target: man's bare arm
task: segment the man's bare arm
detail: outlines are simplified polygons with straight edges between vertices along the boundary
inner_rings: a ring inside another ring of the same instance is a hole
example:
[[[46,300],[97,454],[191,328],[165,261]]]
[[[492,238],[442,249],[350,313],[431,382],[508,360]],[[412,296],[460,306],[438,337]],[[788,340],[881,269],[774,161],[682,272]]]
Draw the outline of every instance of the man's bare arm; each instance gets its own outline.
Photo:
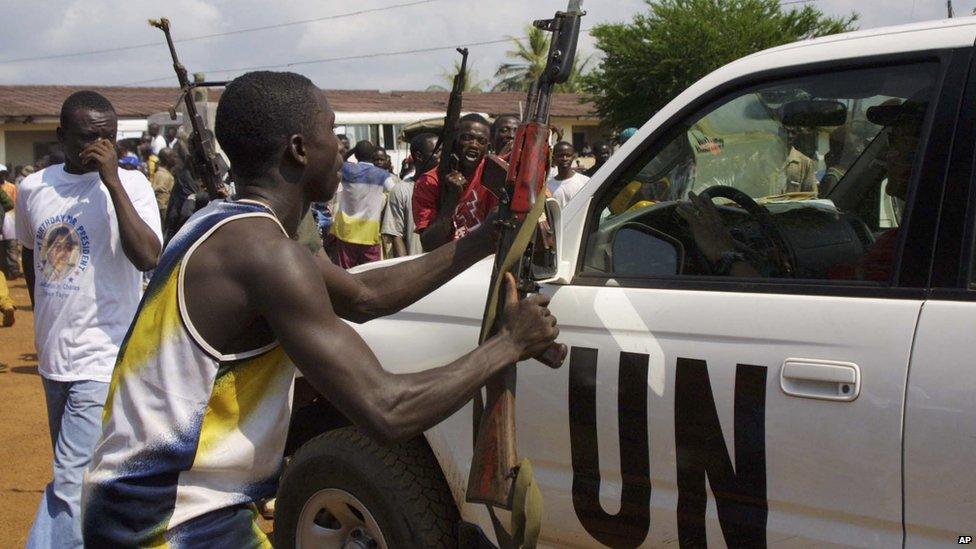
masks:
[[[480,260],[494,252],[495,243],[490,222],[466,238],[451,242],[423,256],[387,267],[351,274],[334,264],[321,254],[315,258],[321,277],[328,289],[335,312],[341,317],[354,322],[364,322],[399,311],[427,295]]]
[[[394,257],[404,257],[408,255],[407,245],[403,236],[390,236],[392,248],[394,252]]]
[[[425,252],[430,252],[452,241],[454,237],[454,213],[467,182],[463,175],[458,172],[453,172],[447,176],[446,181],[439,182],[440,190],[440,201],[437,215],[434,220],[430,222],[428,226],[419,233],[422,246]]]
[[[499,333],[472,352],[445,366],[412,374],[394,374],[384,370],[368,346],[350,326],[340,320],[333,310],[326,286],[310,256],[296,244],[284,240],[274,245],[262,246],[265,260],[252,268],[238,271],[246,278],[244,288],[255,311],[268,322],[286,352],[313,386],[354,423],[379,441],[388,442],[412,438],[445,418],[465,404],[488,379],[515,361],[537,355],[546,349],[558,334],[555,320],[546,308],[548,298],[538,295],[519,302],[515,294],[514,281],[510,280],[508,301]]]
[[[451,241],[454,231],[453,217],[449,215],[440,215],[419,233],[421,244],[425,252],[429,252],[435,250]]]

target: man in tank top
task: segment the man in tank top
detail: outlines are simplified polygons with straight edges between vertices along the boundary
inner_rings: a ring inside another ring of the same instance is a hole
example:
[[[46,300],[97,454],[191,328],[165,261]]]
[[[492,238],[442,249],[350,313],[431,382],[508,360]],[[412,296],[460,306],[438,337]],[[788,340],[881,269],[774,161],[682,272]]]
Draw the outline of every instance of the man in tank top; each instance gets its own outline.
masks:
[[[542,353],[559,333],[544,296],[535,296],[519,301],[511,279],[500,333],[449,365],[417,373],[398,375],[385,371],[367,345],[342,319],[361,322],[397,311],[418,300],[493,251],[494,229],[488,224],[468,236],[411,261],[353,275],[310,253],[291,240],[311,202],[328,202],[336,189],[342,161],[333,128],[335,116],[324,94],[304,77],[290,73],[256,72],[243,75],[226,86],[216,113],[216,137],[231,160],[237,183],[236,200],[216,201],[194,215],[168,244],[120,352],[105,407],[102,434],[86,478],[83,525],[87,547],[178,546],[205,543],[214,547],[262,547],[270,544],[254,523],[254,501],[274,495],[285,443],[295,366],[310,384],[367,434],[381,441],[405,440],[417,436],[463,406],[486,381],[508,364]]]

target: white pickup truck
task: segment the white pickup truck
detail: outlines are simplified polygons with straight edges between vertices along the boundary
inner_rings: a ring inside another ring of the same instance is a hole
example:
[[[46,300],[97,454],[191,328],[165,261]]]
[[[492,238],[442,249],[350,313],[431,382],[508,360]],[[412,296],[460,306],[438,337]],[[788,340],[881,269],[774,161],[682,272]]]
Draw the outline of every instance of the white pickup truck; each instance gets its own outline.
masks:
[[[647,122],[563,209],[549,209],[557,243],[538,276],[572,354],[557,372],[530,361],[519,365],[517,422],[520,454],[531,459],[546,502],[540,543],[552,547],[723,546],[940,546],[967,542],[976,532],[976,161],[976,19],[967,18],[844,34],[778,47],[732,62],[690,87]],[[276,537],[284,547],[444,547],[499,543],[486,508],[464,502],[466,477],[472,457],[472,409],[468,406],[415,441],[384,449],[362,436],[324,401],[299,382],[289,451],[298,448],[284,474],[277,502]],[[401,373],[446,364],[474,347],[492,265],[487,259],[401,313],[357,327],[387,369]]]

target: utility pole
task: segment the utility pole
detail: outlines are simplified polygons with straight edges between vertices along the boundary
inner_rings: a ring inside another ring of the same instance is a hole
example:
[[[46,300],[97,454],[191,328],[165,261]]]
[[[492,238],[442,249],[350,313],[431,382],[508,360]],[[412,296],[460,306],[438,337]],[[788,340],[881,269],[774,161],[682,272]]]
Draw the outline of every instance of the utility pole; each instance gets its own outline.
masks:
[[[949,18],[953,18],[954,14],[951,0],[947,0],[947,4],[948,16]]]

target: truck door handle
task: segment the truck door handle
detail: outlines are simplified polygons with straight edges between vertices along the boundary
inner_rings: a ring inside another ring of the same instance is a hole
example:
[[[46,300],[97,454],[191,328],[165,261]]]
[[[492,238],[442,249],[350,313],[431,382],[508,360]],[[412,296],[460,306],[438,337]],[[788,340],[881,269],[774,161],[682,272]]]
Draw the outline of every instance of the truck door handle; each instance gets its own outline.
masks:
[[[836,401],[849,402],[855,400],[859,396],[861,381],[860,368],[854,363],[807,359],[789,358],[784,361],[781,369],[780,382],[783,392],[791,396]]]

